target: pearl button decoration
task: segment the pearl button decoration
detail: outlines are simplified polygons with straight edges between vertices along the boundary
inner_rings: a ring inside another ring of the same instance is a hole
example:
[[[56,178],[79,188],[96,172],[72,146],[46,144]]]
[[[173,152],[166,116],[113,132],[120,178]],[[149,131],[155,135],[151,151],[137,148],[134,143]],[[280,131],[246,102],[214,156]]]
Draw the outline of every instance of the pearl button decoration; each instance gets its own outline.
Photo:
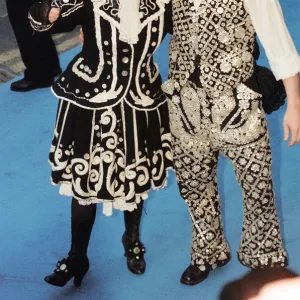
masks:
[[[222,7],[218,7],[217,10],[218,13],[221,14],[225,11],[224,10]]]
[[[66,264],[62,264],[60,267],[61,272],[62,271],[66,270],[67,267]]]

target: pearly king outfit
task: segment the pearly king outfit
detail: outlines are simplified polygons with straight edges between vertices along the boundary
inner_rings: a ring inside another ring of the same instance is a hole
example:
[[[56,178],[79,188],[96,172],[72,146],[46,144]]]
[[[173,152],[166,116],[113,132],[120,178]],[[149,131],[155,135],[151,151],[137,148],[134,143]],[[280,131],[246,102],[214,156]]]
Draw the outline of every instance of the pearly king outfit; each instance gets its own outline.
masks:
[[[55,127],[55,132],[50,153],[50,161],[52,168],[52,183],[60,186],[60,192],[64,195],[73,196],[73,204],[76,210],[85,210],[81,206],[92,206],[91,212],[86,208],[89,223],[95,216],[95,203],[103,203],[103,213],[111,216],[113,209],[125,210],[125,224],[129,226],[128,231],[133,231],[130,243],[123,237],[127,258],[139,260],[145,250],[138,237],[143,202],[151,188],[158,189],[166,186],[167,170],[172,167],[171,138],[169,129],[167,100],[161,89],[162,82],[158,68],[152,56],[171,27],[171,7],[168,0],[51,0],[41,2],[33,6],[29,14],[32,27],[39,31],[51,30],[55,31],[64,26],[69,30],[81,24],[84,35],[84,44],[81,52],[75,56],[65,71],[52,88],[54,94],[60,99]],[[53,24],[49,23],[48,18],[49,10],[54,7],[60,9],[60,18]],[[93,221],[89,226],[89,236]]]
[[[163,89],[171,99],[169,103],[170,119],[174,153],[174,164],[182,196],[188,204],[193,226],[193,240],[191,250],[191,266],[196,267],[207,277],[210,270],[223,265],[231,259],[230,250],[223,232],[220,203],[217,184],[217,164],[219,155],[222,154],[231,160],[234,166],[237,178],[243,190],[244,206],[244,216],[242,238],[238,254],[241,263],[253,269],[269,266],[287,266],[287,255],[282,245],[274,198],[271,174],[271,152],[264,108],[269,113],[277,109],[283,102],[285,94],[282,82],[277,82],[269,70],[256,65],[259,51],[256,41],[257,32],[269,58],[271,66],[277,79],[283,79],[297,74],[300,69],[300,60],[285,25],[279,3],[275,0],[254,1],[216,0],[173,0],[173,34],[170,47],[170,68],[169,79],[164,85]],[[182,282],[188,284],[192,276],[184,274],[185,278]]]

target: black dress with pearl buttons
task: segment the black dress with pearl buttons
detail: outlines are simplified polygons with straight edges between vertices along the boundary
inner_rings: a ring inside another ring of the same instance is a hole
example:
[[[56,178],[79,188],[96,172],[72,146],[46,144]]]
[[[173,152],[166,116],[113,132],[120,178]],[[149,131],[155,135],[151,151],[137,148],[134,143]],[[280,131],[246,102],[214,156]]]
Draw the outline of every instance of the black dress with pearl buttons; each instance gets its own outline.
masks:
[[[171,145],[166,98],[161,89],[162,82],[158,68],[153,59],[153,55],[170,28],[171,8],[167,0],[140,0],[140,17],[142,25],[138,43],[132,45],[119,40],[119,31],[120,21],[118,17],[119,0],[100,1],[96,0],[58,0],[37,3],[30,11],[29,18],[34,29],[40,31],[55,30],[59,27],[81,24],[84,35],[84,45],[81,52],[72,60],[68,67],[52,88],[55,95],[60,99],[54,137],[50,153],[50,162],[52,166],[52,184],[61,184],[61,194],[74,196],[82,204],[104,202],[107,210],[109,206],[121,210],[133,210],[137,203],[146,198],[150,188],[162,188],[166,183],[167,171],[172,165]],[[54,24],[50,24],[47,20],[48,13],[44,11],[52,6],[61,8],[61,18]]]

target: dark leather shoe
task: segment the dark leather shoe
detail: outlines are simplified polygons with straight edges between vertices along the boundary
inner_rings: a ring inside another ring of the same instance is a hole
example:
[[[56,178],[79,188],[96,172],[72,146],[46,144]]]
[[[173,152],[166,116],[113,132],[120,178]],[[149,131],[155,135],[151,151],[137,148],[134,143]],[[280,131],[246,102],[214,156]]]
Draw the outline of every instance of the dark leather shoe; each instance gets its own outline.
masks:
[[[180,280],[182,284],[193,286],[191,285],[195,285],[205,280],[208,276],[210,272],[210,270],[202,271],[201,272],[197,265],[190,265],[184,272],[182,275]]]
[[[205,271],[201,271],[198,266],[194,265],[190,265],[184,272],[181,277],[181,283],[192,286],[202,282],[203,281],[208,277],[211,270],[212,269],[206,269]],[[220,268],[228,264],[231,259],[231,254],[229,253],[224,255],[224,258],[218,261],[213,269],[218,268]]]
[[[54,82],[54,79],[39,83],[35,83],[32,81],[31,81],[24,78],[20,80],[12,83],[11,86],[11,90],[17,92],[27,92],[35,89],[44,88],[48,88],[52,86]]]

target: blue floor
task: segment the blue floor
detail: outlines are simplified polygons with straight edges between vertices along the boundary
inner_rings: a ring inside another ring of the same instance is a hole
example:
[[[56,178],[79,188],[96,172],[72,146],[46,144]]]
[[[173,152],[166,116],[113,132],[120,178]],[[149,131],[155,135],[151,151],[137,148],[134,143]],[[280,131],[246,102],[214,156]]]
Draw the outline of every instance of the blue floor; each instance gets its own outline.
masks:
[[[146,274],[140,277],[130,274],[126,268],[120,241],[123,229],[122,214],[116,213],[112,218],[102,217],[100,207],[90,246],[90,258],[92,267],[82,287],[76,290],[70,285],[62,289],[50,287],[43,282],[43,276],[53,269],[53,264],[67,253],[69,245],[70,209],[70,200],[58,195],[57,190],[49,184],[49,167],[47,161],[48,152],[53,130],[57,101],[48,90],[40,90],[29,93],[19,94],[9,92],[9,84],[0,87],[0,170],[0,300],[48,300],[52,299],[97,300],[167,300],[194,299],[215,300],[223,284],[243,274],[247,270],[239,264],[235,256],[228,266],[211,274],[207,281],[195,287],[187,287],[179,284],[179,277],[189,262],[189,249],[191,238],[191,225],[185,203],[180,197],[174,175],[170,174],[168,187],[160,192],[152,193],[147,203],[147,214],[143,221],[143,240],[148,249],[147,260],[148,266]],[[281,126],[284,110],[283,108],[269,118],[274,164],[274,178],[278,207],[285,238],[285,242],[290,258],[290,266],[300,273],[300,146],[289,149],[282,139],[283,134]],[[237,250],[241,229],[242,207],[241,192],[235,180],[232,166],[223,159],[219,165],[220,189],[224,204],[226,230],[227,236],[233,251]],[[289,28],[296,42],[297,48],[300,49],[300,37],[296,30],[300,28],[300,4],[298,0],[282,3]],[[157,56],[164,78],[167,73],[167,43],[165,43]],[[62,55],[62,64],[64,68],[79,48]],[[267,63],[263,54],[262,63]]]

